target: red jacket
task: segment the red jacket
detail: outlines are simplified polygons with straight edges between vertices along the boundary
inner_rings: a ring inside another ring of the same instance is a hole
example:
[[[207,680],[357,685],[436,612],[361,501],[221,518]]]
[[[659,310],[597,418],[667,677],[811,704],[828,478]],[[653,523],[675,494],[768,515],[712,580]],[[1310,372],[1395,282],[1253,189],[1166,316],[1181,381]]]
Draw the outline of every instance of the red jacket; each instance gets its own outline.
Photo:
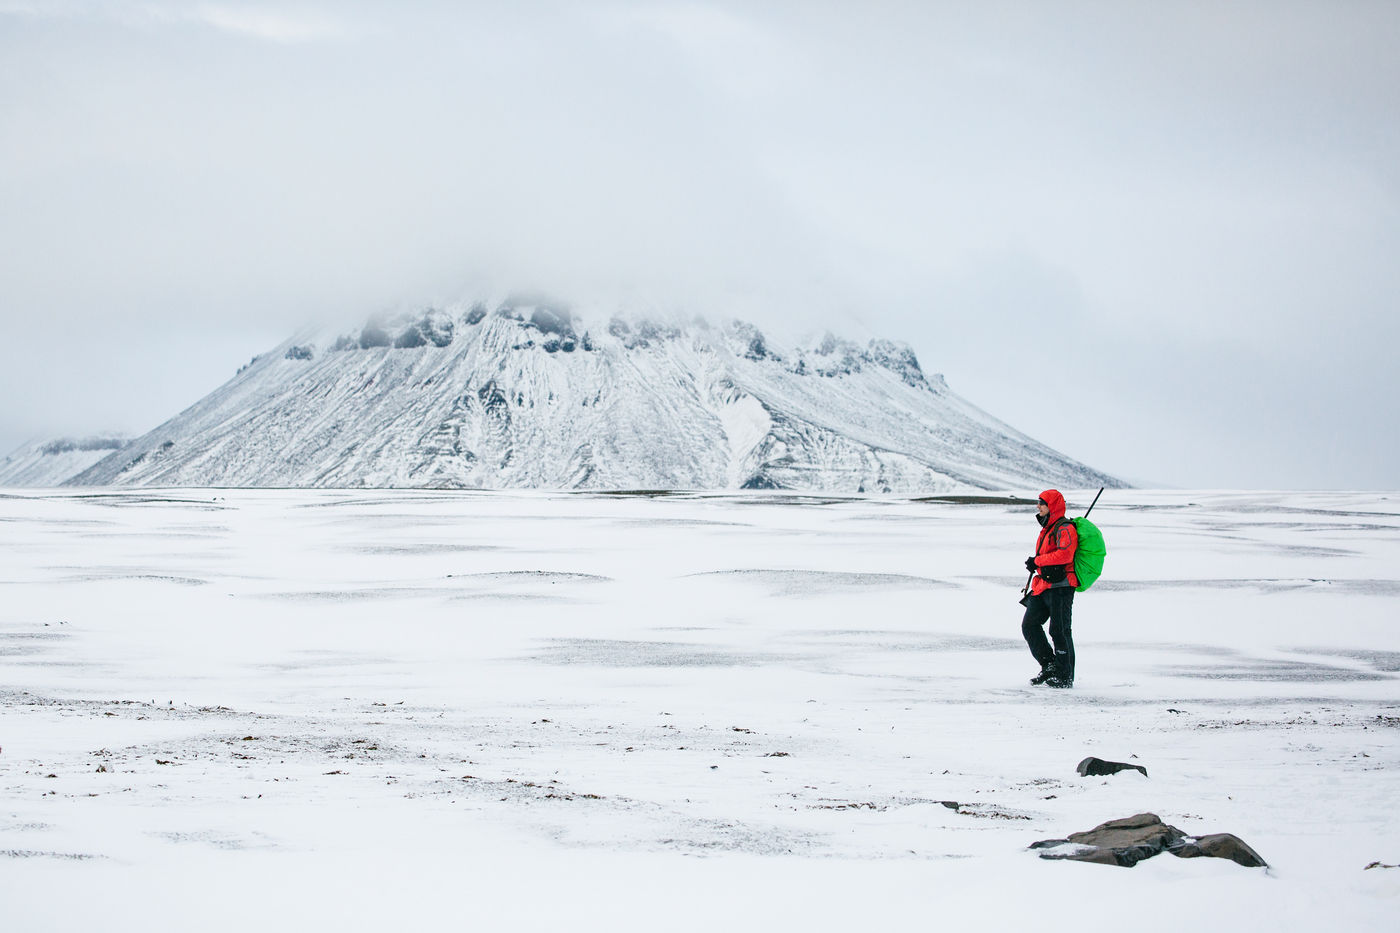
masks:
[[[1077,531],[1073,523],[1065,519],[1066,505],[1064,498],[1057,490],[1051,489],[1041,493],[1040,498],[1050,507],[1044,526],[1037,539],[1035,554],[1035,562],[1038,568],[1064,566],[1066,571],[1066,581],[1060,584],[1077,587],[1078,581],[1074,572],[1073,561],[1078,542]],[[1054,585],[1037,571],[1032,581],[1031,594],[1043,593]]]

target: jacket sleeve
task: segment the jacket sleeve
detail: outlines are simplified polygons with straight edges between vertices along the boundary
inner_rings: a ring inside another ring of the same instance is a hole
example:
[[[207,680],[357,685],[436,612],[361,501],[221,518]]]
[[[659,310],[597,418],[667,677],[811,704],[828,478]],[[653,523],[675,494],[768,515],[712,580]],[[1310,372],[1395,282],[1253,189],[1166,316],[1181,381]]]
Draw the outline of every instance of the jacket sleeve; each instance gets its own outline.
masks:
[[[1072,564],[1077,547],[1077,530],[1072,522],[1064,521],[1045,542],[1046,550],[1036,555],[1035,562],[1039,567],[1059,566]]]

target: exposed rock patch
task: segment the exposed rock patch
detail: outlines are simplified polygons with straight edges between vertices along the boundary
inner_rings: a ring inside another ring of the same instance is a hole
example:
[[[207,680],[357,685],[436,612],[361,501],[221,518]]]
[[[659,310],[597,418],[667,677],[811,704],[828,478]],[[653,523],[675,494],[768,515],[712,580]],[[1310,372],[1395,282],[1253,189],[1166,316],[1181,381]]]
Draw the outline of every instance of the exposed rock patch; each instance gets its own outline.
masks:
[[[1148,777],[1148,773],[1145,767],[1133,764],[1107,761],[1099,758],[1090,756],[1083,759],[1078,765],[1076,769],[1079,776],[1105,776],[1115,774],[1125,770],[1136,770]]]
[[[1163,823],[1156,814],[1146,813],[1103,823],[1089,831],[1071,834],[1065,839],[1042,840],[1032,844],[1029,848],[1041,850],[1040,857],[1048,859],[1065,859],[1129,867],[1163,852],[1186,858],[1203,857],[1226,858],[1246,867],[1267,867],[1267,863],[1249,846],[1233,834],[1223,833],[1192,837],[1173,826]]]

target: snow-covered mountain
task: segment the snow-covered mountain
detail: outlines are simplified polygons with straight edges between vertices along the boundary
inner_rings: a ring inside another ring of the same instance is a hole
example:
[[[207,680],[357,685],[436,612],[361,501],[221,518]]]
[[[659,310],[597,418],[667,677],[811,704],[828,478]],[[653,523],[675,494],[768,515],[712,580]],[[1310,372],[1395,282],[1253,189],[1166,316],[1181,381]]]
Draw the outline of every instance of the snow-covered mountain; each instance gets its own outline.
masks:
[[[0,486],[41,488],[56,486],[128,444],[129,439],[115,434],[81,438],[64,438],[27,444],[0,460]]]
[[[244,486],[670,489],[769,488],[834,492],[932,493],[1047,485],[1084,487],[1119,483],[1019,433],[951,392],[940,376],[926,377],[909,346],[882,339],[859,345],[828,334],[805,345],[778,346],[750,323],[666,322],[620,317],[585,319],[537,300],[509,300],[383,317],[352,333],[304,334],[255,359],[224,386],[159,427],[73,477],[71,484]]]

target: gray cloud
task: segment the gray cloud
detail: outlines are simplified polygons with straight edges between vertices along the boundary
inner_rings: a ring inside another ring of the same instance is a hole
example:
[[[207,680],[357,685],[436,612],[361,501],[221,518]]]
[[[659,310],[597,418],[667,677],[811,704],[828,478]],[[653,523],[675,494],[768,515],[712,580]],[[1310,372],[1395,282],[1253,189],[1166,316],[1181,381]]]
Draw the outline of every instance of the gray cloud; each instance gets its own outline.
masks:
[[[0,300],[12,340],[0,353],[0,391],[23,398],[40,379],[65,385],[0,422],[0,442],[54,429],[151,428],[305,319],[522,284],[582,297],[631,295],[783,325],[843,326],[908,340],[968,398],[1055,446],[1105,469],[1179,485],[1397,486],[1397,449],[1373,427],[1394,422],[1396,386],[1382,349],[1394,333],[1400,239],[1399,12],[1389,3],[1097,4],[577,3],[409,4],[0,3]]]

